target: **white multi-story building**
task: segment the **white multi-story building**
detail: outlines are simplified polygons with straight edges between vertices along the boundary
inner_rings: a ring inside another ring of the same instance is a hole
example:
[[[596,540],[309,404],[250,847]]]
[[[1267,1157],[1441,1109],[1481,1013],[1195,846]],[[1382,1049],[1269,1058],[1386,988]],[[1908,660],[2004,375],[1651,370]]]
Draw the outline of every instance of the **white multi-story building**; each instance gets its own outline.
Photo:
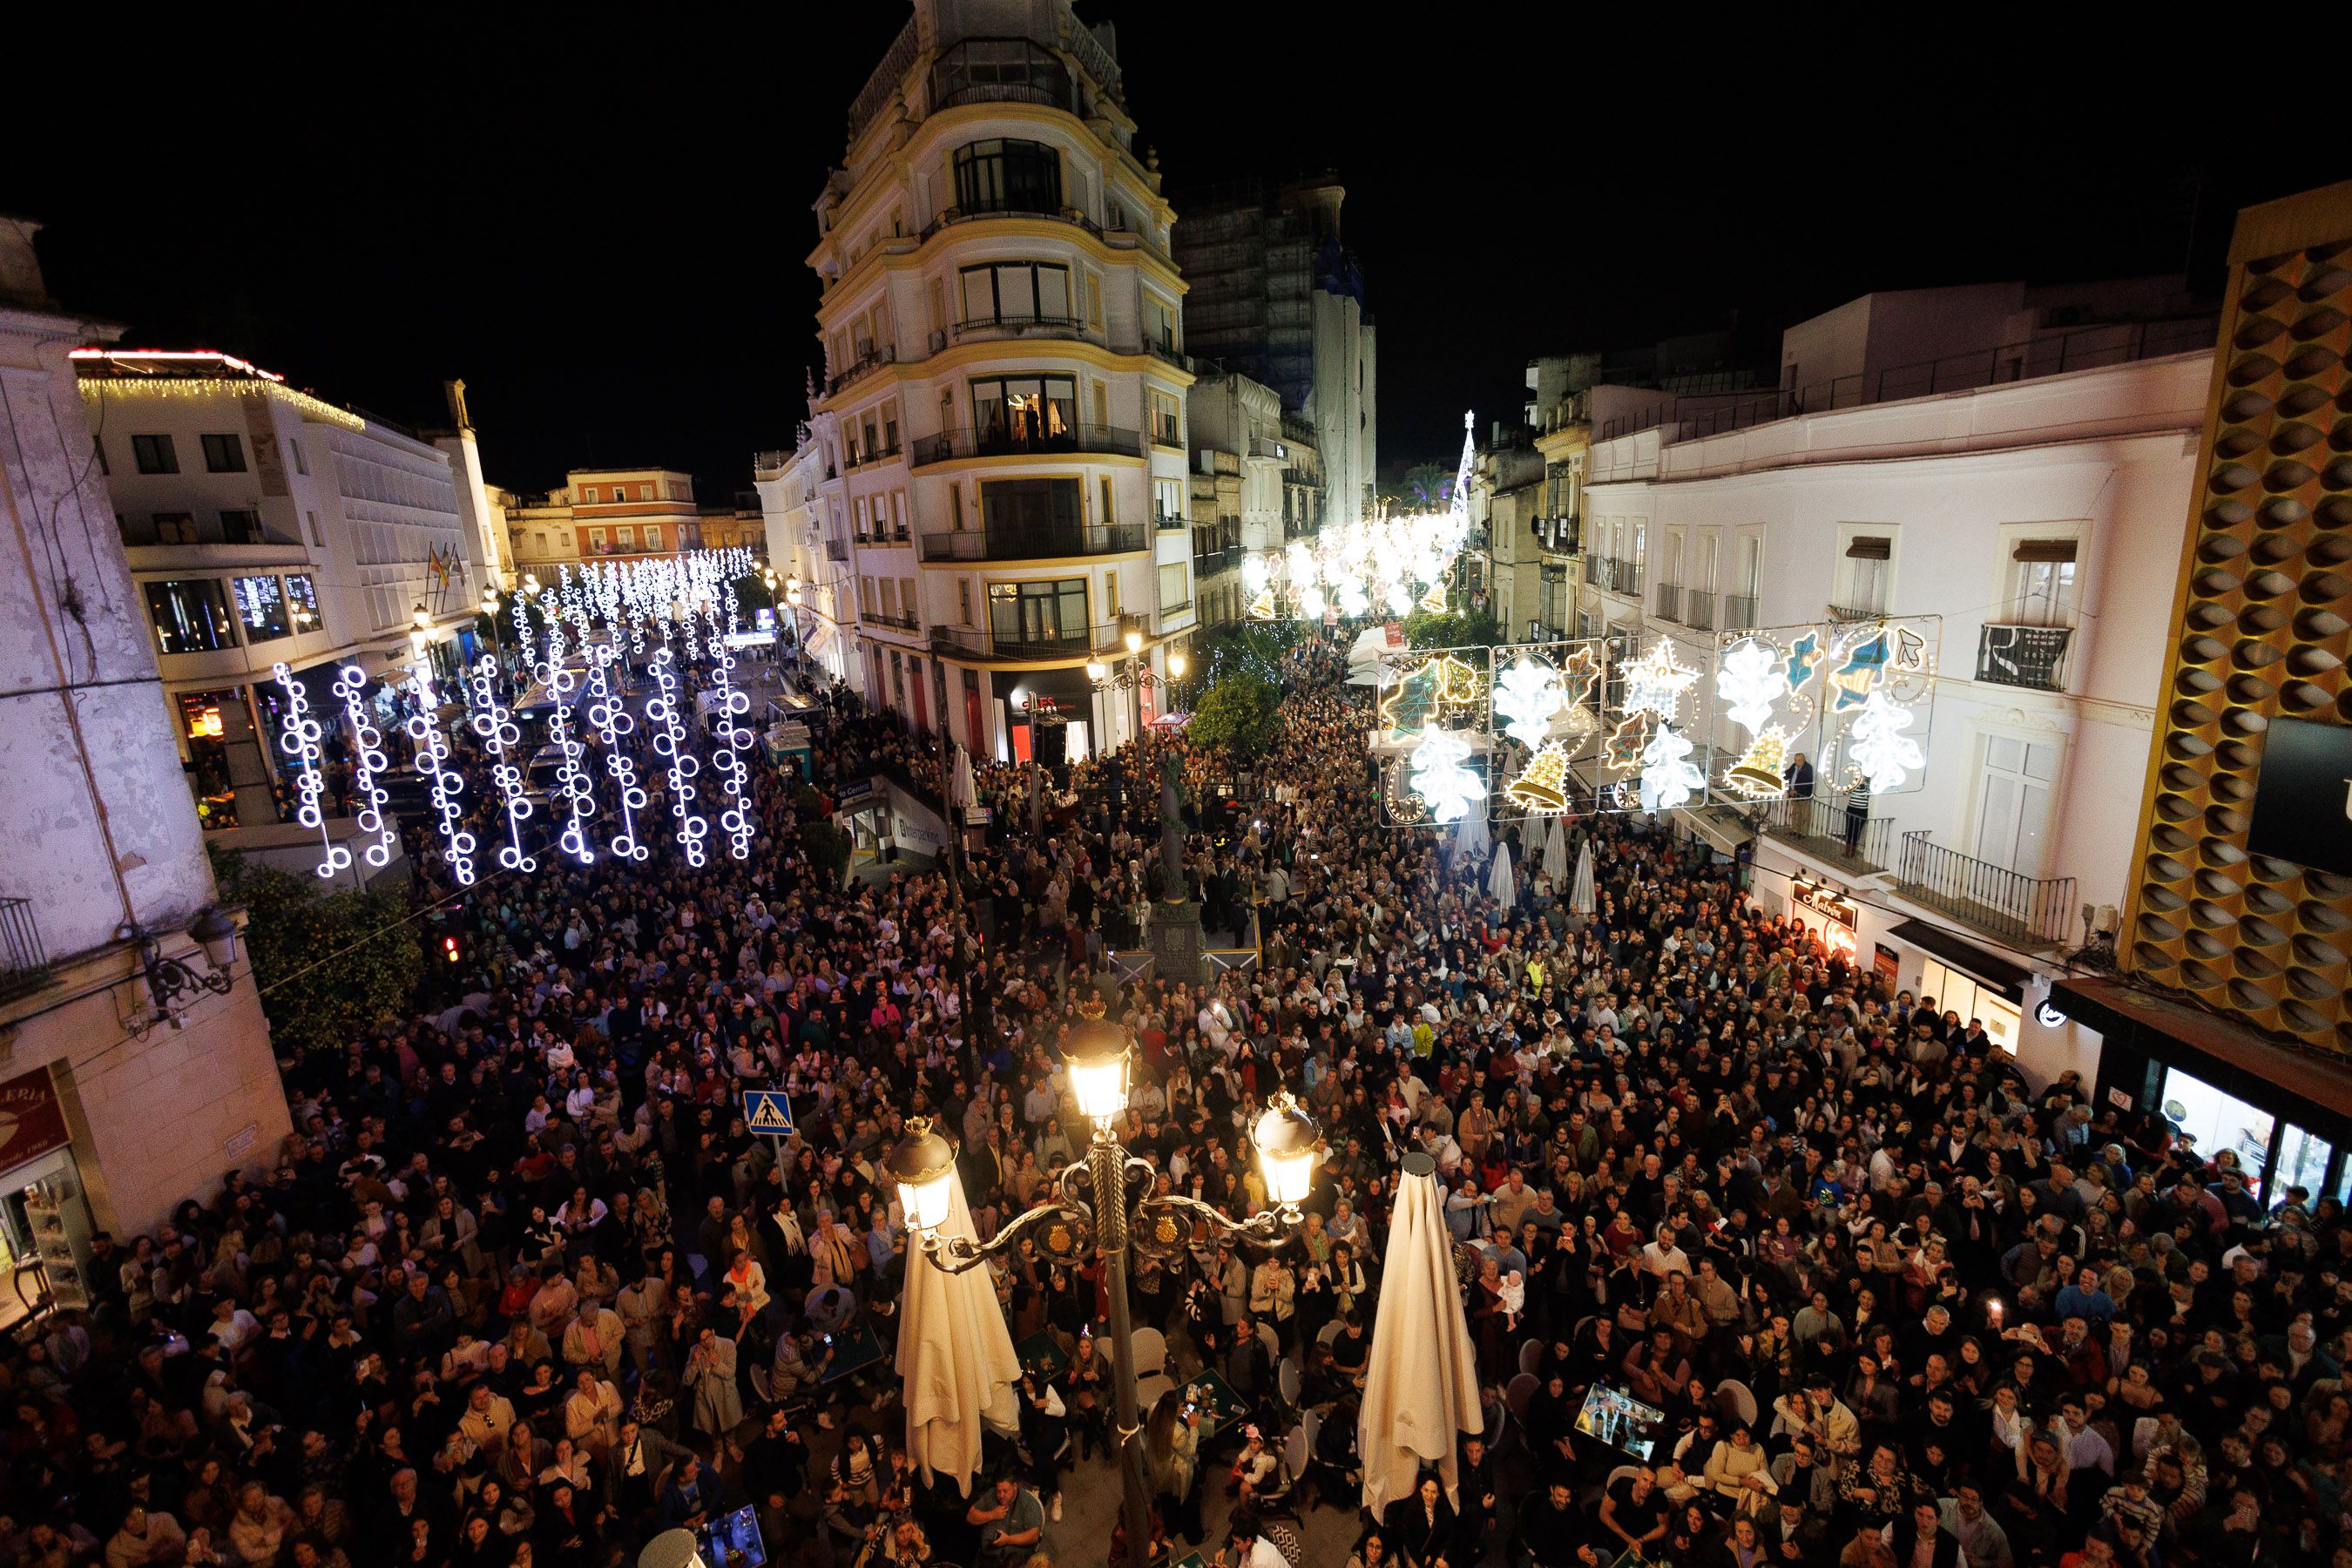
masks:
[[[781,579],[799,586],[801,604],[782,605],[779,615],[789,622],[803,653],[834,677],[862,691],[866,661],[855,654],[858,618],[851,547],[846,531],[835,530],[832,520],[845,511],[832,416],[820,412],[800,426],[794,449],[755,453],[752,471],[764,518],[767,558]]]
[[[208,826],[276,823],[292,764],[277,744],[282,699],[270,676],[278,661],[301,673],[313,708],[332,711],[331,668],[352,662],[372,677],[409,658],[420,626],[445,678],[478,652],[474,636],[483,590],[499,585],[499,538],[459,389],[450,391],[457,431],[432,441],[287,386],[282,377],[223,353],[81,350],[74,354],[82,404],[171,708],[172,726],[200,812]]]
[[[1313,439],[1316,427],[1299,416],[1286,415],[1276,390],[1235,371],[1204,376],[1192,387],[1188,399],[1194,471],[1192,479],[1194,584],[1202,626],[1237,619],[1245,608],[1238,565],[1243,555],[1276,551],[1320,529],[1325,509],[1324,467]]]
[[[1600,424],[1587,459],[1583,531],[1600,629],[1630,632],[1644,647],[1669,638],[1684,664],[1711,671],[1722,631],[1906,617],[1932,640],[1937,677],[1921,726],[1927,763],[1898,792],[1879,794],[1849,836],[1844,779],[1820,774],[1814,800],[1775,802],[1755,849],[1756,897],[1795,912],[1862,964],[1988,1024],[2038,1077],[2087,1065],[2068,1029],[2036,1026],[2028,1000],[2060,952],[2085,942],[2084,905],[2103,926],[2123,897],[2134,849],[2128,785],[2145,775],[2162,664],[2171,579],[2148,565],[2178,560],[2211,361],[2210,317],[2044,331],[2017,321],[2015,288],[2000,292],[1977,349],[1955,346],[1948,321],[1916,306],[1832,313],[1865,334],[1870,319],[1940,321],[1933,359],[1862,344],[1835,361],[1903,365],[1879,385],[1821,400],[1821,411],[1770,417],[1664,416],[1614,437]],[[1722,844],[1727,824],[1712,813],[1690,823]],[[1819,321],[1790,330],[1790,342],[1820,342]],[[1740,733],[1724,721],[1713,743],[1730,748]],[[1964,390],[1904,395],[1936,380]]]
[[[112,480],[100,468],[85,424],[68,346],[110,340],[116,330],[65,312],[47,299],[31,246],[34,224],[0,221],[0,420],[14,435],[0,444],[0,499],[13,522],[0,580],[0,789],[13,805],[0,836],[0,1268],[33,1250],[27,1218],[57,1226],[38,1245],[59,1301],[75,1303],[93,1226],[124,1237],[157,1227],[184,1196],[210,1202],[225,1171],[270,1166],[290,1123],[264,1016],[242,949],[220,951],[236,924],[221,920],[202,835],[184,793],[149,613],[113,518]],[[111,434],[171,429],[148,419],[184,406],[158,399],[118,403]],[[251,428],[239,419],[205,427],[244,435]],[[283,547],[257,542],[212,547],[259,552]],[[111,453],[117,469],[128,466],[127,440]]]
[[[1073,750],[1117,743],[1152,713],[1157,694],[1094,693],[1084,666],[1138,630],[1155,668],[1167,640],[1192,626],[1184,405],[1192,374],[1181,352],[1182,281],[1168,251],[1175,215],[1160,193],[1160,174],[1139,157],[1110,38],[1078,23],[1065,0],[917,0],[913,16],[850,110],[847,154],[814,203],[819,237],[807,260],[823,283],[817,324],[827,372],[814,410],[829,422],[824,536],[843,542],[857,629],[856,686],[920,729],[942,721],[981,756],[1024,755],[1040,702],[1051,702]]]

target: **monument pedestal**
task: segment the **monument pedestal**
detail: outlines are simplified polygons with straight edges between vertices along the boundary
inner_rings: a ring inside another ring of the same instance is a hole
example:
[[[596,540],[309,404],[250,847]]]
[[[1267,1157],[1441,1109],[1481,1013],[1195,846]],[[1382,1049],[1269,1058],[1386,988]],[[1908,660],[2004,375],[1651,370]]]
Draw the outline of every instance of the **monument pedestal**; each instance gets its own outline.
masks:
[[[1160,978],[1196,985],[1202,983],[1205,945],[1200,906],[1189,900],[1180,903],[1160,902],[1153,906],[1146,935],[1146,942]]]

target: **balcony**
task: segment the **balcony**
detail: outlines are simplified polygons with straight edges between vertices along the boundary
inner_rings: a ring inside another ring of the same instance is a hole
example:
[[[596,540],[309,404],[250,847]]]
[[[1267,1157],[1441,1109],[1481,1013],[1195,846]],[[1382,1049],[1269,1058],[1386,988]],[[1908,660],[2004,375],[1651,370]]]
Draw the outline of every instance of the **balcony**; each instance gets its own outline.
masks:
[[[1029,425],[1007,425],[999,427],[951,430],[914,441],[909,466],[919,468],[955,459],[1001,456],[1098,454],[1139,458],[1143,455],[1142,437],[1134,430],[1083,424],[1046,431]]]
[[[1678,585],[1662,584],[1656,588],[1655,614],[1662,619],[1679,621],[1682,617],[1681,602],[1681,590]]]
[[[1866,605],[1848,605],[1829,604],[1825,606],[1829,620],[1839,622],[1860,622],[1884,619],[1887,612],[1883,607]]]
[[[1727,630],[1742,629],[1756,626],[1759,611],[1758,598],[1753,595],[1726,595],[1723,600],[1723,626]]]
[[[879,446],[873,449],[862,451],[853,447],[846,453],[843,466],[845,471],[854,471],[861,468],[872,466],[897,459],[901,452],[901,446],[895,440],[885,446]]]
[[[896,362],[895,347],[866,344],[857,358],[837,374],[827,378],[824,394],[829,397],[852,385],[883,365]]]
[[[911,633],[919,632],[921,628],[916,616],[909,615],[895,615],[878,612],[867,612],[861,609],[858,617],[860,625],[884,627]]]
[[[1685,595],[1684,614],[1681,617],[1685,625],[1699,630],[1712,630],[1716,625],[1717,596],[1712,591],[1693,589]]]
[[[851,558],[851,552],[847,543],[838,539],[828,538],[824,542],[824,552],[827,558],[835,563],[847,563]]]
[[[1189,374],[1196,372],[1196,363],[1192,357],[1176,350],[1171,342],[1147,339],[1142,346],[1149,354]]]
[[[1101,337],[1078,318],[1038,315],[1024,316],[998,316],[971,318],[954,324],[953,331],[958,342],[1018,338],[1043,338],[1100,342]]]
[[[1238,567],[1246,552],[1242,546],[1236,544],[1202,552],[1196,552],[1193,558],[1193,571],[1196,578],[1209,577]]]
[[[1895,885],[1901,895],[2004,942],[2034,950],[2062,945],[2068,940],[2075,910],[2074,879],[2035,879],[1932,843],[1925,829],[1903,834]]]
[[[1249,456],[1256,458],[1287,463],[1291,455],[1286,438],[1254,436],[1249,438]]]
[[[1153,526],[1156,531],[1173,531],[1189,527],[1189,520],[1182,516],[1155,510],[1153,516]]]
[[[1990,622],[1981,628],[1976,674],[1979,681],[2045,691],[2065,691],[2064,663],[2071,646],[2072,627]]]
[[[1122,625],[1113,623],[1091,627],[1085,626],[1033,628],[1015,634],[999,635],[984,628],[935,626],[929,632],[933,651],[946,656],[1013,662],[1050,662],[1084,659],[1097,654],[1125,653]]]
[[[1640,563],[1602,556],[1586,555],[1585,560],[1585,582],[1602,590],[1638,598],[1642,592],[1643,570]]]
[[[24,898],[0,898],[0,997],[15,996],[38,988],[49,979],[49,966],[34,917],[31,900]]]
[[[1138,522],[1129,524],[984,528],[981,530],[930,532],[919,536],[919,557],[925,563],[986,561],[1003,562],[1103,555],[1141,552],[1150,546],[1150,531]]]
[[[1103,233],[1101,226],[1078,209],[1067,207],[1055,209],[1024,210],[1010,206],[979,209],[946,208],[923,228],[918,241],[927,241],[944,227],[969,221],[993,218],[1037,219],[1069,224],[1100,238]]]
[[[1150,432],[1153,444],[1160,447],[1181,450],[1182,443],[1181,423],[1177,418],[1154,419]]]
[[[1844,795],[1833,793],[1801,799],[1784,797],[1765,803],[1759,826],[1765,834],[1801,848],[1813,858],[1854,876],[1886,871],[1891,864],[1889,850],[1892,817],[1865,817],[1848,847],[1850,824]]]

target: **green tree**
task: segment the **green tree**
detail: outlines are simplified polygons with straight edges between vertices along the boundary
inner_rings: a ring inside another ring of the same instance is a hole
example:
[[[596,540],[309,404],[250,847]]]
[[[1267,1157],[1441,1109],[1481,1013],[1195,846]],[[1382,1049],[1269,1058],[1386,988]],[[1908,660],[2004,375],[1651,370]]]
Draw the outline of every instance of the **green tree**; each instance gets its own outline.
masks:
[[[1454,470],[1437,463],[1424,462],[1408,469],[1405,476],[1405,498],[1415,510],[1442,510],[1447,503],[1447,490],[1455,475]]]
[[[315,879],[250,863],[242,855],[210,846],[215,877],[224,898],[247,910],[247,946],[275,1046],[290,1053],[338,1049],[382,1020],[405,1013],[424,972],[424,952],[404,889],[389,884],[363,891],[320,892]]]
[[[1243,621],[1222,623],[1202,635],[1199,643],[1197,679],[1212,684],[1244,671],[1270,683],[1278,680],[1282,658],[1299,640],[1300,626],[1293,621]]]
[[[1198,701],[1186,733],[1192,742],[1242,756],[1260,752],[1272,743],[1279,722],[1279,691],[1272,682],[1251,669],[1239,669],[1213,683]]]
[[[1417,610],[1407,616],[1402,626],[1410,646],[1418,648],[1489,647],[1507,640],[1504,628],[1491,614],[1473,609],[1438,613]]]

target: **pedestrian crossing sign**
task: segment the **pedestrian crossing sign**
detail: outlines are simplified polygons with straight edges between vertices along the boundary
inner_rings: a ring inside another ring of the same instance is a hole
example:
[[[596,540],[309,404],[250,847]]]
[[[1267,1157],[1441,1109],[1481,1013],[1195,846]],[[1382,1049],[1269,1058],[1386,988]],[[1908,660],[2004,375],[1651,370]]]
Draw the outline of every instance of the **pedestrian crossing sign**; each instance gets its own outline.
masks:
[[[749,1129],[752,1133],[780,1137],[793,1136],[796,1130],[787,1095],[782,1090],[746,1090],[744,1100],[744,1115]]]

